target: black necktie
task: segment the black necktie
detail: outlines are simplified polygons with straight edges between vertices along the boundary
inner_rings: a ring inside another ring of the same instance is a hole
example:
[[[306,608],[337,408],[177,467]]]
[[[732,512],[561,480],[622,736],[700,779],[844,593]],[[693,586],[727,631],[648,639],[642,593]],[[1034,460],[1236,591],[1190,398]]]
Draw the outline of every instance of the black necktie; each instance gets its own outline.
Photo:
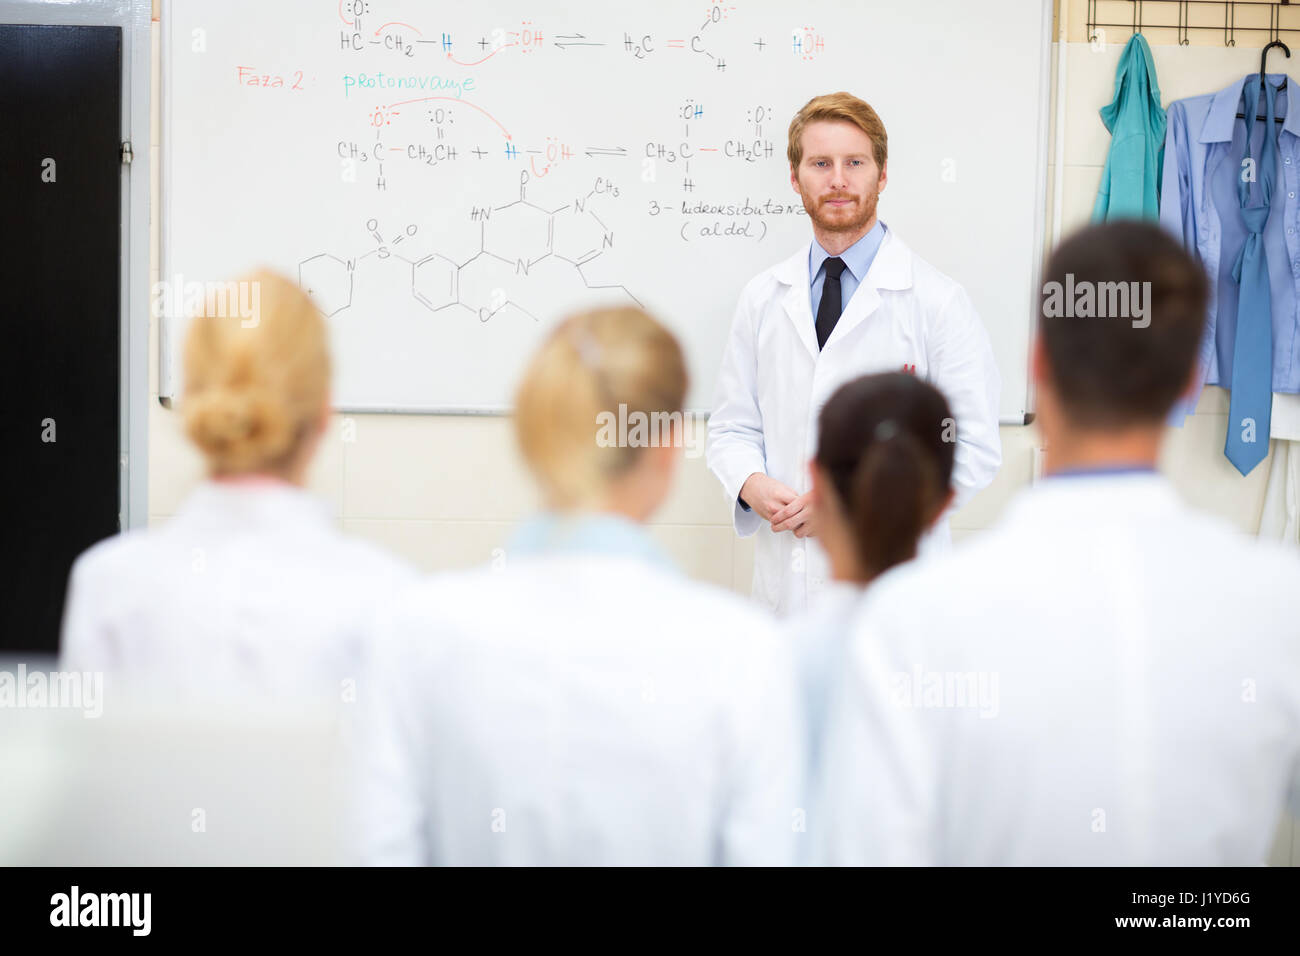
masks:
[[[831,334],[840,316],[842,309],[842,296],[840,276],[846,267],[845,261],[838,257],[826,258],[824,264],[825,274],[824,285],[816,319],[816,330],[819,348],[823,348]]]

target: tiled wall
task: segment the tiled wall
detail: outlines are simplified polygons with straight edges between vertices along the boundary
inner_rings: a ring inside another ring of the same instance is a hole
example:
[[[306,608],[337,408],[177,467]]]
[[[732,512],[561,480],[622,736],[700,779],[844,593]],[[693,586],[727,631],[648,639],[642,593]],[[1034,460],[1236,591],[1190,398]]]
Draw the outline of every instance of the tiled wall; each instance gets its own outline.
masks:
[[[330,503],[342,528],[385,545],[424,570],[450,569],[486,561],[505,542],[512,524],[532,509],[536,501],[513,446],[510,420],[492,417],[356,415],[336,418],[311,472],[311,488]],[[1107,47],[1096,51],[1085,42],[1085,0],[1072,0],[1068,14],[1065,194],[1062,221],[1064,232],[1088,221],[1110,140],[1096,112],[1111,99],[1119,53],[1128,35],[1111,35]],[[1268,472],[1267,463],[1242,479],[1223,456],[1227,410],[1226,393],[1210,387],[1184,428],[1171,431],[1160,465],[1193,504],[1224,515],[1246,534],[1256,531]],[[653,533],[691,574],[747,593],[753,560],[752,540],[738,540],[731,531],[729,507],[701,458],[686,459],[673,495],[653,522]],[[1195,35],[1190,47],[1177,47],[1172,31],[1149,31],[1164,102],[1216,89],[1258,67],[1258,45],[1226,49],[1214,33]],[[171,515],[200,474],[200,463],[185,442],[176,413],[157,404],[157,330],[151,350],[149,513],[151,523]],[[953,517],[953,532],[957,543],[994,523],[1008,499],[1030,481],[1037,436],[1032,426],[1002,428],[1004,463],[994,483]],[[155,10],[154,36],[153,283],[158,271],[158,24]],[[1130,3],[1100,0],[1103,20],[1131,17]],[[1291,860],[1292,827],[1288,821],[1280,834],[1274,862]],[[1054,152],[1048,169],[1048,216],[1051,217]]]

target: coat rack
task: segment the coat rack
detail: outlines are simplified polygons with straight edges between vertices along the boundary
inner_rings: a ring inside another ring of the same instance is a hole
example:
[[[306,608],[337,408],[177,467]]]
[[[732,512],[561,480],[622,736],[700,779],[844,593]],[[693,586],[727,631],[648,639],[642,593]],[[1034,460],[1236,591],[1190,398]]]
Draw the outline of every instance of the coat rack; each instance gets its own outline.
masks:
[[[1128,28],[1133,33],[1154,29],[1176,30],[1179,45],[1189,45],[1191,31],[1213,31],[1222,33],[1225,46],[1236,46],[1238,36],[1244,34],[1243,41],[1247,43],[1264,42],[1262,35],[1267,35],[1267,42],[1283,39],[1283,34],[1300,39],[1300,3],[1294,4],[1289,0],[1274,0],[1270,2],[1251,2],[1247,0],[1127,0],[1131,10],[1130,22],[1098,22],[1097,11],[1098,0],[1087,0],[1087,31],[1090,43],[1097,40],[1096,27]],[[1266,7],[1269,12],[1269,25],[1238,25],[1238,15],[1242,14],[1248,23],[1257,17],[1253,12]],[[1153,21],[1148,18],[1153,11],[1160,11],[1160,19]],[[1171,22],[1174,12],[1169,9],[1176,6],[1177,21]],[[1197,14],[1195,24],[1191,23],[1194,9]],[[1104,0],[1112,6],[1116,0]]]

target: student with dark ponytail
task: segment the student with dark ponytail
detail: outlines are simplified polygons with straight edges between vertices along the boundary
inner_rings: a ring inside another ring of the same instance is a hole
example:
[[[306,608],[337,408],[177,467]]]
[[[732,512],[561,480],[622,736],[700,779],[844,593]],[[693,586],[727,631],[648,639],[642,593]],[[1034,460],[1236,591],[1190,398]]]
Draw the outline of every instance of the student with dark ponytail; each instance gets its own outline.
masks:
[[[944,513],[954,494],[950,486],[954,459],[956,426],[946,400],[938,390],[909,374],[891,373],[859,377],[838,389],[823,408],[819,422],[818,448],[811,466],[818,531],[830,556],[832,575],[838,581],[865,585],[890,568],[914,557],[920,537]]]
[[[953,498],[951,484],[957,428],[946,399],[936,388],[907,373],[887,373],[859,377],[840,387],[825,404],[819,418],[818,447],[811,464],[815,531],[828,555],[832,578],[821,606],[791,622],[790,629],[798,656],[810,738],[808,751],[809,769],[814,771],[827,702],[850,619],[864,588],[891,568],[915,558],[920,537],[944,514]]]

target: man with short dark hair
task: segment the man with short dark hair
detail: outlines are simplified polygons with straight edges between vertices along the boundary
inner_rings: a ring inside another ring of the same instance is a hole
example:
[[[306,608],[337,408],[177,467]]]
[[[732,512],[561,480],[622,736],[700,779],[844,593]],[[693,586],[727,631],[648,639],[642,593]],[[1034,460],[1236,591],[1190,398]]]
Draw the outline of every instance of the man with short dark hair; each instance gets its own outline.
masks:
[[[1083,230],[1057,248],[1046,270],[1033,364],[1047,477],[1012,503],[1000,524],[952,555],[889,572],[868,594],[855,623],[828,732],[821,811],[809,821],[821,859],[833,862],[906,862],[948,864],[1258,864],[1265,861],[1287,795],[1300,806],[1300,559],[1188,508],[1155,469],[1167,412],[1192,384],[1207,295],[1204,272],[1170,236],[1147,224],[1124,221]]]

